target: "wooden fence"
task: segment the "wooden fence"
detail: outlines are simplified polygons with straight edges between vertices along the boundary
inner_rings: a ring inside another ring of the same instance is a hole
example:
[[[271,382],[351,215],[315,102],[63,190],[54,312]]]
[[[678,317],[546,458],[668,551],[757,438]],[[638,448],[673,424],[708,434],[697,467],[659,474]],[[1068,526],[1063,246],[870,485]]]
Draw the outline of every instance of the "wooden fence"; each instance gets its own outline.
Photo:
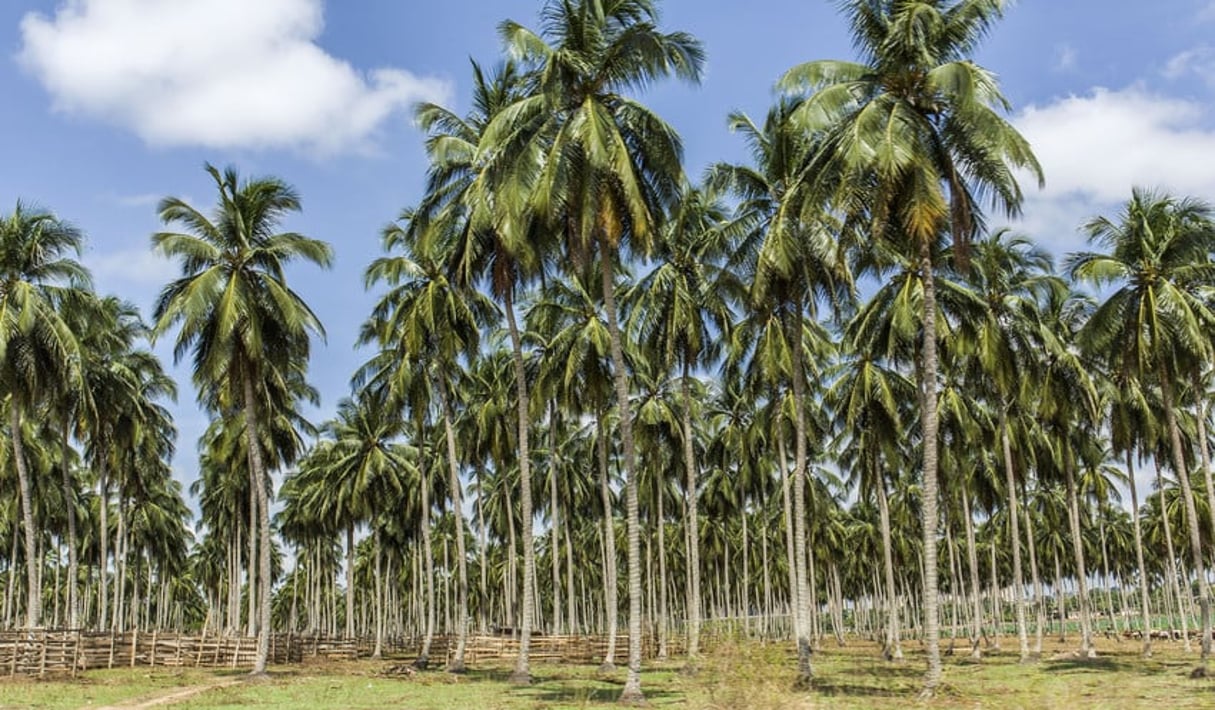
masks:
[[[76,673],[83,670],[146,666],[246,669],[253,667],[257,642],[255,637],[214,635],[206,636],[160,632],[105,633],[84,631],[41,630],[35,631],[0,631],[0,674],[32,676]],[[275,634],[271,636],[270,662],[274,664],[297,663],[307,660],[353,660],[373,655],[374,637],[347,638],[316,635]],[[533,635],[529,655],[534,662],[596,664],[602,661],[607,649],[606,636],[559,636]],[[517,658],[519,641],[509,636],[469,635],[464,656],[468,665],[484,662],[499,663]],[[420,653],[421,639],[416,637],[385,637],[382,652],[388,658],[414,658]],[[451,660],[456,650],[455,636],[434,636],[430,658]],[[627,635],[617,636],[616,662],[623,664],[627,658]],[[653,638],[643,642],[643,655],[651,659],[658,650]],[[668,650],[671,655],[682,653],[681,639],[672,638]]]

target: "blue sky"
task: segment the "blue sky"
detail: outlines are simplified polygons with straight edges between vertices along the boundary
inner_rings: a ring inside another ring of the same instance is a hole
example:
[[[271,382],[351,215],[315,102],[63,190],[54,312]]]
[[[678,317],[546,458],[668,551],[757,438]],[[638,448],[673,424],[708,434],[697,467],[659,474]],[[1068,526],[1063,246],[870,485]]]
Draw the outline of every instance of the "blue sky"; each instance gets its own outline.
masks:
[[[347,379],[362,358],[351,345],[373,299],[362,290],[361,270],[379,251],[378,230],[419,196],[424,168],[420,136],[410,125],[409,105],[420,99],[439,100],[462,110],[467,105],[468,57],[491,63],[498,55],[497,22],[508,17],[535,27],[540,0],[445,0],[441,2],[281,0],[5,0],[0,11],[0,213],[8,212],[18,198],[45,206],[82,227],[89,237],[84,263],[93,270],[98,289],[132,300],[148,313],[158,288],[175,274],[175,267],[151,253],[148,236],[159,228],[154,204],[169,194],[209,207],[214,193],[202,163],[233,164],[245,175],[275,174],[299,188],[305,210],[285,226],[332,242],[338,259],[331,273],[300,268],[291,281],[322,317],[330,337],[315,353],[311,376],[325,399],[318,421],[347,393]],[[1021,228],[1059,255],[1083,244],[1074,228],[1092,214],[1113,209],[1137,183],[1215,198],[1215,0],[1161,0],[1155,3],[1082,0],[1024,0],[1014,5],[976,58],[998,74],[1014,109],[1013,120],[1029,138],[1046,170],[1047,189],[1038,193],[1031,184]],[[738,108],[762,119],[778,76],[798,61],[851,57],[848,35],[833,2],[806,0],[669,0],[662,5],[665,28],[690,31],[704,42],[709,57],[705,79],[698,88],[665,83],[643,97],[685,137],[688,171],[697,176],[710,161],[742,159],[741,143],[724,127],[727,112]],[[183,392],[175,413],[181,434],[175,472],[186,483],[195,477],[194,443],[205,425],[185,368],[173,368]]]

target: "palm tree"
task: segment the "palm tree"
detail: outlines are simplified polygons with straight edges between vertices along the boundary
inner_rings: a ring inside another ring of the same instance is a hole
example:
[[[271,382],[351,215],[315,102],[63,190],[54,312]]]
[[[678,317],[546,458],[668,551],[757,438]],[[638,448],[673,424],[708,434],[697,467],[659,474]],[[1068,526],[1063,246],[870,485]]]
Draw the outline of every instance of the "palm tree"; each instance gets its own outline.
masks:
[[[937,563],[938,508],[937,335],[934,274],[939,241],[948,232],[961,250],[982,227],[981,198],[1011,215],[1018,211],[1023,197],[1012,170],[1026,168],[1041,181],[1041,170],[1025,139],[999,114],[1009,109],[993,74],[968,59],[1006,9],[1006,0],[848,0],[843,5],[861,62],[815,61],[794,67],[781,79],[781,87],[796,92],[812,91],[795,116],[810,135],[823,136],[823,145],[808,168],[823,195],[849,217],[868,220],[871,241],[889,241],[915,254],[923,282],[921,367],[919,377],[922,390],[924,583],[922,588],[924,629],[928,658],[923,694],[931,697],[940,681]]]
[[[47,212],[18,202],[12,213],[0,216],[0,315],[0,394],[7,398],[12,451],[19,482],[27,580],[26,629],[41,626],[41,590],[30,474],[22,435],[22,420],[46,395],[66,383],[69,389],[80,389],[77,340],[61,313],[75,304],[91,286],[88,272],[70,256],[80,253],[83,235],[77,228]]]
[[[722,229],[726,211],[711,193],[688,186],[683,189],[658,246],[658,264],[625,295],[630,324],[648,357],[668,368],[680,367],[680,428],[685,479],[686,541],[689,574],[687,606],[688,657],[694,658],[699,654],[700,597],[697,493],[698,489],[693,428],[692,369],[718,359],[721,341],[729,338],[732,319],[728,298],[738,298],[742,289],[733,274],[719,265],[727,255],[726,231]]]
[[[524,579],[531,580],[534,570],[534,520],[531,484],[529,393],[523,346],[515,311],[516,290],[538,270],[536,240],[542,233],[530,227],[526,209],[526,181],[515,179],[509,168],[527,146],[494,144],[486,138],[489,123],[524,95],[523,77],[511,62],[489,76],[474,62],[473,110],[463,119],[444,107],[424,103],[416,110],[419,123],[428,133],[428,150],[432,163],[424,211],[454,209],[463,215],[461,238],[452,257],[457,283],[469,287],[481,279],[501,301],[510,336],[516,393]],[[520,627],[520,651],[512,678],[517,684],[530,682],[529,657],[534,589],[527,583],[523,588]]]
[[[535,68],[538,92],[518,102],[492,122],[489,129],[493,144],[505,144],[505,137],[521,130],[538,141],[543,153],[532,194],[536,215],[565,238],[570,261],[583,262],[587,253],[598,246],[624,457],[630,595],[629,670],[621,700],[641,700],[641,603],[640,537],[635,454],[628,400],[629,388],[614,292],[613,261],[627,240],[639,252],[648,252],[662,219],[664,206],[675,197],[682,178],[682,146],[674,130],[647,108],[622,93],[673,74],[690,82],[699,80],[704,57],[700,43],[687,33],[662,33],[658,28],[658,11],[654,0],[549,0],[541,11],[542,31],[539,35],[510,20],[501,24],[500,32],[511,53]]]
[[[179,325],[174,351],[175,361],[192,352],[196,388],[243,409],[252,480],[266,481],[267,472],[259,429],[266,413],[259,413],[259,392],[266,389],[268,381],[289,379],[289,371],[307,362],[310,334],[324,335],[323,326],[304,301],[287,286],[284,265],[301,259],[328,269],[333,253],[326,243],[292,232],[275,233],[283,217],[300,210],[300,200],[294,189],[275,177],[241,181],[234,167],[221,172],[209,164],[205,166],[219,190],[219,201],[211,218],[179,198],[165,198],[158,207],[162,222],[185,231],[156,233],[151,240],[160,254],[181,260],[182,276],[163,288],[156,302],[154,334],[158,336]],[[271,563],[269,493],[263,485],[255,485],[259,514],[259,623],[258,648],[253,674],[264,674],[269,650]]]
[[[379,258],[367,268],[366,281],[368,287],[384,281],[390,289],[377,303],[360,339],[364,342],[377,341],[381,347],[391,347],[403,358],[392,368],[399,372],[416,368],[428,389],[433,387],[438,396],[439,415],[443,423],[449,476],[448,482],[456,533],[458,588],[457,650],[448,669],[452,672],[464,672],[464,652],[467,640],[468,610],[467,565],[459,472],[461,460],[456,447],[454,424],[458,393],[454,376],[459,374],[459,356],[472,360],[478,351],[480,330],[493,311],[493,305],[479,293],[463,288],[448,278],[444,263],[458,224],[447,217],[426,222],[419,219],[416,212],[407,210],[402,216],[403,225],[394,224],[385,229],[383,242],[386,250],[403,249],[405,254]]]
[[[1095,217],[1086,226],[1090,241],[1106,248],[1108,253],[1082,252],[1068,256],[1067,264],[1075,280],[1116,288],[1096,309],[1077,338],[1087,353],[1112,353],[1111,366],[1117,374],[1155,382],[1160,389],[1165,428],[1174,471],[1181,487],[1194,573],[1198,576],[1203,628],[1202,660],[1204,669],[1211,651],[1210,591],[1200,540],[1200,527],[1176,410],[1176,392],[1186,373],[1185,362],[1210,356],[1210,331],[1215,325],[1215,314],[1202,292],[1212,281],[1213,266],[1211,256],[1215,241],[1212,207],[1200,200],[1170,196],[1137,188],[1116,217]]]

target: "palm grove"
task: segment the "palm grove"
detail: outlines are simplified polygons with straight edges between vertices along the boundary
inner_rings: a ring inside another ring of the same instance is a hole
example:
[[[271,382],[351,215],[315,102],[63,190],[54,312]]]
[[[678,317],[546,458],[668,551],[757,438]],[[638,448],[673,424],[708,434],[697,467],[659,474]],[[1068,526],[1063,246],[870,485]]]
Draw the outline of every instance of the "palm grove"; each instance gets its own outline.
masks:
[[[528,681],[531,634],[607,634],[606,670],[627,663],[623,699],[639,699],[643,638],[659,656],[700,654],[702,629],[794,641],[801,683],[813,678],[813,652],[828,638],[869,635],[896,661],[911,636],[927,651],[926,694],[941,680],[941,636],[976,658],[1011,634],[1024,661],[1041,653],[1044,635],[1079,632],[1079,650],[1092,654],[1094,633],[1161,627],[1201,630],[1204,667],[1211,639],[1209,573],[1215,505],[1207,434],[1215,325],[1215,212],[1202,200],[1136,188],[1119,211],[1086,224],[1092,250],[1054,261],[1029,238],[988,224],[1019,212],[1022,179],[1043,179],[1030,147],[1011,125],[995,76],[969,58],[1006,9],[1003,0],[853,0],[843,4],[858,59],[813,61],[788,70],[766,117],[728,116],[750,160],[711,165],[696,184],[685,174],[678,133],[637,98],[652,82],[700,80],[705,53],[694,36],[661,29],[654,1],[573,0],[544,4],[538,28],[501,22],[504,57],[490,69],[474,63],[468,114],[429,104],[416,108],[429,159],[425,194],[382,233],[385,253],[364,272],[377,301],[360,330],[365,361],[332,420],[313,426],[300,412],[320,397],[307,381],[308,349],[324,328],[283,274],[292,261],[329,266],[329,245],[280,227],[302,204],[288,183],[208,167],[219,197],[210,211],[167,197],[153,246],[182,269],[162,291],[149,324],[123,300],[94,293],[79,257],[82,232],[49,212],[21,203],[0,219],[0,372],[6,412],[2,474],[10,483],[0,519],[4,623],[9,627],[172,628],[258,635],[260,673],[272,630],[353,635],[414,638],[424,667],[436,634],[455,637],[449,670],[463,670],[467,634],[493,630],[520,638],[515,680]],[[170,466],[176,431],[164,405],[177,391],[148,347],[160,337],[191,363],[198,402],[213,420],[199,444],[198,536]],[[1156,483],[1141,499],[1134,480],[1146,465]]]

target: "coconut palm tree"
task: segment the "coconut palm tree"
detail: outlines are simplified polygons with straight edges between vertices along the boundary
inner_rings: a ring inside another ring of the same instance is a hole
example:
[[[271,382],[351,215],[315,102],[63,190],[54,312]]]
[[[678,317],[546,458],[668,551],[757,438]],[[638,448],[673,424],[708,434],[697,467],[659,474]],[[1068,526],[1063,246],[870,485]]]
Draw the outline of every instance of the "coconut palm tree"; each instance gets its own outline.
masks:
[[[625,700],[641,700],[641,595],[640,544],[635,455],[628,401],[629,388],[612,275],[615,257],[628,245],[646,254],[657,235],[666,205],[673,200],[682,181],[682,146],[674,130],[649,109],[624,93],[671,75],[697,82],[705,58],[700,43],[687,33],[659,31],[657,6],[653,0],[548,0],[541,12],[542,31],[538,34],[511,20],[500,24],[500,33],[510,53],[535,71],[538,90],[490,123],[491,143],[505,144],[505,137],[522,130],[544,148],[531,197],[536,216],[565,239],[569,260],[580,264],[597,246],[611,350],[624,458],[630,594],[629,673],[621,697]]]
[[[1095,310],[1076,338],[1087,353],[1113,353],[1113,371],[1154,383],[1160,388],[1170,460],[1181,489],[1188,530],[1193,573],[1198,577],[1202,615],[1202,662],[1205,669],[1211,646],[1210,590],[1200,539],[1200,526],[1177,414],[1177,391],[1189,373],[1182,364],[1193,359],[1210,358],[1210,334],[1215,326],[1215,313],[1202,293],[1212,281],[1215,267],[1211,260],[1215,237],[1211,206],[1199,200],[1172,196],[1137,188],[1116,217],[1097,216],[1085,226],[1091,242],[1105,248],[1106,252],[1082,252],[1068,256],[1067,265],[1074,280],[1114,288]]]
[[[163,287],[154,309],[156,337],[178,326],[174,348],[175,360],[192,353],[195,387],[243,409],[252,480],[265,481],[268,473],[259,430],[267,413],[259,411],[259,401],[268,381],[289,379],[288,371],[307,362],[310,334],[325,335],[320,321],[303,300],[287,286],[284,266],[300,259],[328,269],[333,255],[327,243],[293,232],[275,232],[284,218],[301,208],[296,190],[275,177],[241,180],[233,167],[221,172],[209,164],[205,166],[219,191],[219,200],[211,217],[174,196],[163,200],[158,207],[162,222],[182,232],[158,232],[151,241],[163,256],[180,260],[182,276]],[[271,563],[269,491],[256,484],[259,537],[258,589],[260,594],[258,648],[253,674],[264,674],[269,651]]]
[[[25,627],[35,628],[41,625],[41,585],[35,539],[38,535],[31,493],[31,482],[22,433],[22,421],[47,394],[67,384],[67,389],[81,389],[78,341],[61,313],[81,300],[90,287],[89,273],[71,257],[80,253],[84,236],[77,228],[50,213],[18,202],[11,213],[0,216],[0,325],[0,395],[8,399],[8,422],[12,439],[12,455],[18,476],[24,535],[27,597]]]
[[[924,581],[922,602],[928,663],[923,692],[932,696],[940,680],[937,562],[938,509],[937,334],[934,278],[940,240],[947,234],[962,249],[983,226],[981,199],[1011,215],[1018,211],[1023,197],[1012,170],[1025,168],[1041,180],[1041,170],[1025,139],[999,114],[1010,107],[1000,92],[995,76],[969,59],[1004,11],[1006,0],[848,0],[843,6],[860,62],[816,60],[793,68],[779,82],[787,91],[811,93],[795,115],[807,134],[822,137],[822,147],[808,169],[821,190],[846,216],[868,221],[870,241],[889,241],[914,254],[923,278],[921,378],[922,391]]]
[[[728,339],[732,321],[729,299],[738,299],[743,289],[731,272],[721,266],[728,253],[725,209],[711,193],[689,186],[684,188],[658,243],[656,265],[624,295],[630,330],[635,331],[646,358],[680,371],[680,436],[685,477],[685,528],[689,533],[686,542],[689,574],[687,608],[688,657],[695,658],[699,652],[699,633],[701,612],[698,538],[697,469],[693,431],[693,407],[691,370],[717,360],[722,340]]]

